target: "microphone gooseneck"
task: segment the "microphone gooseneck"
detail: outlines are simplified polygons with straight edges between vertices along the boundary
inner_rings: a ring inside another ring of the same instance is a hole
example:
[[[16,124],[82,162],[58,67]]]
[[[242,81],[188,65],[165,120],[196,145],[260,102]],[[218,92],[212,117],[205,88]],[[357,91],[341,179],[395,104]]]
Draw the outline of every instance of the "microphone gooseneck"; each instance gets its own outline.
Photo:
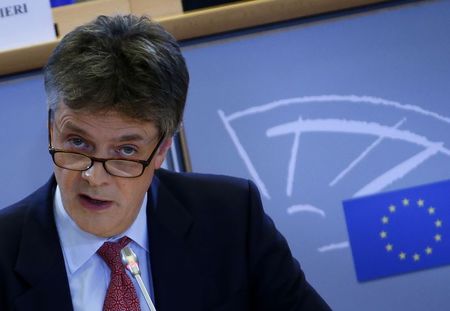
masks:
[[[121,258],[122,262],[125,267],[133,276],[136,280],[145,299],[147,304],[151,311],[157,311],[142,280],[138,262],[138,259],[136,255],[130,247],[126,245],[121,251]]]

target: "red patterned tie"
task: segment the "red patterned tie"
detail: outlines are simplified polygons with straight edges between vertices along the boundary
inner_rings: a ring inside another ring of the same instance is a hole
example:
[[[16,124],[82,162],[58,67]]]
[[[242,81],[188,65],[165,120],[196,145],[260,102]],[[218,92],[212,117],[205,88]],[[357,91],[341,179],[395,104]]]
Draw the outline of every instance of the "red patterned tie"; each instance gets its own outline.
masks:
[[[97,252],[107,264],[111,270],[111,277],[109,286],[106,295],[103,307],[103,311],[140,311],[140,304],[134,287],[131,280],[125,271],[121,261],[120,250],[124,247],[131,241],[128,237],[124,236],[117,242],[106,242],[99,248]]]

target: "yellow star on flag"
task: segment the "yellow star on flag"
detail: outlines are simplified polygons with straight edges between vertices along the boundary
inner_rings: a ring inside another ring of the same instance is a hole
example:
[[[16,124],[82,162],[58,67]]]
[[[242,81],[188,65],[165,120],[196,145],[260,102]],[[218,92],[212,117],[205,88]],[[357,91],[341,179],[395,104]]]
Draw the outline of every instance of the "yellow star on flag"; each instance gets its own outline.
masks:
[[[387,244],[386,246],[386,250],[389,252],[393,250],[393,245],[391,244]]]
[[[432,253],[432,248],[431,247],[427,247],[425,250],[425,251],[427,255],[431,255]]]
[[[380,237],[383,239],[387,237],[387,232],[385,231],[381,231],[380,233]]]
[[[431,215],[433,215],[435,212],[435,208],[433,207],[429,207],[428,209],[428,213]]]
[[[434,237],[435,241],[438,242],[442,240],[442,238],[440,234],[436,234]]]
[[[387,216],[383,216],[381,220],[383,224],[387,224],[389,222],[389,218]]]
[[[435,222],[435,226],[437,227],[441,227],[442,225],[442,221],[439,219],[438,218]]]
[[[409,204],[409,199],[405,198],[402,200],[402,204],[405,206],[408,206]]]
[[[400,260],[405,260],[406,258],[406,254],[403,252],[402,251],[399,255]]]
[[[390,205],[389,207],[389,211],[392,213],[394,213],[396,210],[396,206],[394,205]]]
[[[424,205],[424,200],[423,199],[419,199],[417,202],[417,204],[419,207],[423,207]]]
[[[413,255],[414,262],[415,261],[419,261],[420,259],[420,255],[416,253]]]

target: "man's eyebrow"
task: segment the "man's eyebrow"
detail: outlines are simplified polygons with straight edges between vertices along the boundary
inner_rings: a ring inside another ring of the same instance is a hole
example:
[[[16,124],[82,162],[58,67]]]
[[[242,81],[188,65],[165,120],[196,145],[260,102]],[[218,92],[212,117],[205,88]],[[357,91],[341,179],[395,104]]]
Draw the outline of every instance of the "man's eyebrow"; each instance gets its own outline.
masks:
[[[84,136],[90,136],[88,133],[88,132],[81,128],[69,121],[70,122],[66,122],[63,126],[59,126],[59,131],[62,132],[64,131],[75,132]]]
[[[152,141],[152,139],[148,139],[141,135],[136,133],[132,133],[130,134],[125,134],[115,139],[118,142],[135,142],[142,141],[146,142],[148,141]],[[89,133],[85,130],[79,127],[71,122],[66,122],[68,123],[64,124],[63,129],[61,128],[59,129],[61,133],[64,128],[64,131],[74,132],[88,138],[90,137]]]
[[[117,139],[118,142],[135,141],[143,141],[148,140],[142,136],[138,134],[125,134]]]

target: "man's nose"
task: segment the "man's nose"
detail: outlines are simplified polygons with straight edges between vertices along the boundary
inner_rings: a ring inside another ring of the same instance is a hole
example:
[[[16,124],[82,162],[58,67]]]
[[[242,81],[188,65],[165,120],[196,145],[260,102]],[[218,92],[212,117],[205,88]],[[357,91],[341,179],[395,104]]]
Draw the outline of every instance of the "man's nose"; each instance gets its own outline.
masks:
[[[82,172],[82,178],[86,180],[90,185],[95,186],[99,186],[107,182],[109,177],[110,177],[109,173],[105,170],[103,163],[99,162],[94,162],[92,166],[87,170]]]

